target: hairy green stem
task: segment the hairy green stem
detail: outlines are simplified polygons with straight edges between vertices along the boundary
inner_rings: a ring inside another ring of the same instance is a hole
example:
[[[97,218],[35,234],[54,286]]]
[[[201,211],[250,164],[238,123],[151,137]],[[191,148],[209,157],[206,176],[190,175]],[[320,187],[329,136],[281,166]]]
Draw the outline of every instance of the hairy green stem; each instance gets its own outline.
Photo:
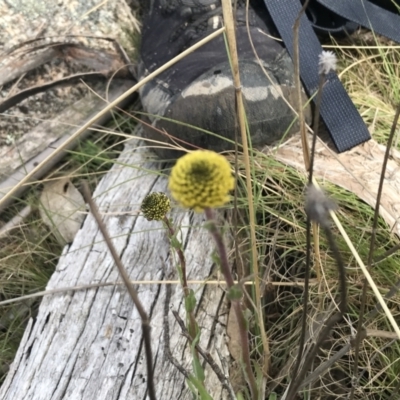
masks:
[[[187,281],[186,264],[186,260],[183,252],[181,248],[174,247],[179,259],[181,270],[181,283],[185,299],[188,299],[190,295],[190,292]],[[189,312],[185,311],[188,313],[188,318],[189,322],[188,331],[191,339],[191,343],[196,339],[197,333],[197,324],[193,310]],[[172,225],[170,220],[165,216],[163,221],[167,228],[169,233],[170,237],[171,238],[175,236],[175,231]],[[198,358],[197,350],[195,349],[196,354]]]

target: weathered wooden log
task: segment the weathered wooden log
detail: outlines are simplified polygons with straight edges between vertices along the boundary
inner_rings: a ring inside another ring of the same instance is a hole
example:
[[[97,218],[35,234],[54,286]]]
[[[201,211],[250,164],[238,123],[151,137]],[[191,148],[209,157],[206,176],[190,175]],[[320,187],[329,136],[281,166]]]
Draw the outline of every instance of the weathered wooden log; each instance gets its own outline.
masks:
[[[4,400],[116,399],[123,400],[146,399],[146,362],[143,348],[140,318],[124,286],[110,286],[91,289],[65,292],[44,297],[36,319],[30,321],[13,364],[5,381],[0,390],[0,398]],[[138,281],[163,280],[166,269],[173,271],[177,262],[165,230],[160,222],[150,222],[138,214],[140,203],[147,194],[153,191],[167,191],[167,179],[157,173],[160,164],[149,161],[140,141],[133,139],[127,144],[118,161],[96,188],[94,198],[104,216],[104,220],[115,245],[132,280]],[[65,248],[57,267],[46,288],[51,289],[96,283],[115,282],[120,280],[112,258],[93,218],[89,214],[71,246]],[[157,399],[191,399],[192,395],[185,384],[185,379],[166,355],[163,325],[166,289],[166,284],[140,284],[136,287],[150,317]],[[200,343],[211,355],[224,374],[228,375],[229,354],[225,340],[226,308],[223,298],[223,289],[217,285],[199,285],[192,285],[198,301],[196,316],[202,331]],[[176,210],[172,213],[175,224],[181,227],[181,238],[186,256],[189,280],[204,280],[214,273],[215,267],[211,257],[214,247],[211,237],[203,227],[204,215]],[[182,289],[178,285],[171,285],[171,300],[168,306],[168,317],[171,353],[185,369],[192,371],[190,348],[171,312],[175,309],[185,321]],[[228,398],[217,375],[206,365],[206,385],[214,399]]]

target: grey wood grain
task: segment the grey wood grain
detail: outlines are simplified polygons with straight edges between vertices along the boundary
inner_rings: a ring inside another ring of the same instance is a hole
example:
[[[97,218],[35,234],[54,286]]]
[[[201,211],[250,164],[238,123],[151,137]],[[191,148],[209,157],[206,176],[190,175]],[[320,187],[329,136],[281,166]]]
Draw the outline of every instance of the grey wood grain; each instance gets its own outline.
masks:
[[[14,362],[0,391],[0,398],[4,400],[19,400],[102,399],[137,400],[146,398],[146,367],[142,345],[141,321],[123,285],[47,296],[43,299],[37,318],[28,325]],[[144,196],[152,191],[167,191],[167,178],[158,174],[159,163],[145,161],[149,158],[137,139],[130,141],[112,169],[101,181],[95,191],[94,197],[101,211],[114,243],[132,279],[137,280],[163,279],[163,261],[168,269],[175,269],[176,257],[171,254],[168,238],[160,222],[148,221],[136,213]],[[100,282],[118,281],[119,277],[113,261],[93,218],[89,214],[71,246],[65,248],[57,267],[48,285],[48,289]],[[187,389],[183,377],[164,355],[163,325],[165,285],[138,285],[139,295],[151,317],[156,389],[159,399],[189,399],[193,396]],[[193,285],[198,300],[197,319],[202,331],[201,346],[209,351],[216,362],[226,374],[229,357],[225,339],[226,307],[222,300],[223,290],[215,285]],[[208,233],[203,227],[204,215],[174,209],[172,217],[181,227],[181,239],[185,249],[189,279],[205,279],[216,271],[211,256],[214,246]],[[191,353],[171,312],[169,316],[171,351],[184,367],[191,371]],[[227,398],[216,375],[206,366],[206,382],[213,399]],[[185,319],[181,288],[173,284],[170,307],[176,310]],[[130,213],[115,216],[116,209]]]

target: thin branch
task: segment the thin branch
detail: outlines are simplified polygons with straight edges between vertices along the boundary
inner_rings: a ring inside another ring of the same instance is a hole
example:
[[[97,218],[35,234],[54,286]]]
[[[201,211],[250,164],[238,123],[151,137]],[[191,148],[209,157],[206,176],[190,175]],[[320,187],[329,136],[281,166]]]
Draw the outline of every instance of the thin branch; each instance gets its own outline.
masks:
[[[15,215],[14,214],[13,218],[2,227],[0,229],[0,240],[8,235],[9,235],[10,231],[17,228],[21,226],[22,222],[30,215],[32,211],[32,207],[29,205],[27,205]]]
[[[301,88],[300,75],[299,46],[299,36],[300,20],[308,5],[309,0],[306,0],[301,9],[297,17],[293,26],[293,51],[294,73],[295,82],[297,94],[299,122],[304,162],[306,170],[310,170],[310,179],[312,179],[312,173],[310,157],[310,152],[305,125],[305,121],[303,109]],[[288,398],[290,399],[295,392],[294,386],[302,358],[303,354],[306,334],[307,324],[309,289],[309,279],[311,264],[311,220],[307,215],[306,228],[306,253],[305,276],[305,284],[303,298],[302,323],[301,332],[299,340],[299,347],[296,362],[293,369],[291,381],[288,392]]]
[[[373,223],[372,228],[370,246],[367,264],[367,269],[371,268],[375,245],[375,240],[379,216],[380,203],[382,195],[384,179],[385,179],[386,170],[391,148],[400,114],[400,105],[398,105],[395,114],[387,144],[381,172],[376,201]],[[355,343],[355,354],[353,372],[354,379],[358,374],[359,353],[362,340],[363,324],[365,309],[367,298],[367,293],[368,283],[366,278],[364,278],[359,317],[357,328],[357,333]],[[355,392],[356,385],[353,384],[350,395],[349,400],[353,400]]]
[[[107,229],[102,219],[97,207],[92,198],[87,182],[83,182],[82,189],[83,187],[83,193],[85,200],[89,205],[91,211],[97,223],[112,256],[121,276],[130,296],[136,307],[140,316],[142,323],[142,328],[145,351],[147,368],[147,383],[148,393],[151,400],[156,400],[154,381],[153,364],[151,344],[150,323],[149,318],[141,302],[135,289],[131,283],[127,272],[112,242]]]
[[[53,81],[43,84],[28,88],[17,93],[17,94],[6,99],[0,103],[0,114],[24,100],[36,94],[44,92],[48,90],[56,87],[60,87],[72,85],[83,80],[90,82],[97,82],[100,80],[108,79],[108,73],[113,71],[104,71],[100,72],[96,71],[97,72],[90,72],[80,73],[72,75]]]
[[[313,135],[311,153],[310,157],[309,180],[309,184],[312,184],[313,178],[313,173],[315,158],[315,153],[317,137],[317,133],[319,128],[319,117],[320,109],[322,98],[322,93],[324,84],[326,80],[326,75],[323,73],[321,73],[320,76],[317,96],[316,98],[316,102],[314,118],[313,127]]]
[[[367,265],[368,269],[372,264],[375,245],[375,239],[377,228],[379,216],[380,203],[382,195],[383,188],[383,184],[385,179],[387,164],[389,158],[393,140],[396,132],[396,129],[400,115],[400,103],[396,109],[395,117],[394,118],[388,140],[384,157],[377,195],[374,217],[371,236],[371,240],[368,259]]]
[[[359,314],[359,318],[357,326],[357,331],[356,336],[354,342],[355,342],[354,347],[355,347],[354,351],[353,374],[353,379],[355,379],[358,374],[358,367],[360,350],[361,344],[364,340],[363,335],[364,330],[363,329],[363,323],[366,303],[368,283],[365,277],[363,281],[360,310]],[[350,393],[349,400],[353,400],[356,388],[354,381]]]

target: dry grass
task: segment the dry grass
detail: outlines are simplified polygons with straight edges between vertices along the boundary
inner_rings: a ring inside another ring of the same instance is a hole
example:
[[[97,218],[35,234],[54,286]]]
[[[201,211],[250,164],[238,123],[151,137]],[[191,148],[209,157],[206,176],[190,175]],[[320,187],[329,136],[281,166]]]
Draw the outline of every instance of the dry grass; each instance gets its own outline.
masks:
[[[33,212],[25,219],[24,223],[0,239],[0,301],[19,297],[39,291],[44,289],[53,271],[62,252],[62,248],[41,219],[38,210],[38,196],[42,184],[51,180],[55,176],[67,176],[78,186],[83,177],[94,187],[113,164],[113,160],[120,152],[125,137],[117,134],[132,131],[132,122],[120,115],[115,122],[110,123],[108,129],[114,131],[113,135],[103,133],[95,134],[88,140],[81,144],[65,158],[63,162],[44,180],[33,185],[29,193],[11,207],[2,215],[4,223],[15,215],[19,210],[27,205],[32,205]],[[40,299],[31,299],[17,303],[0,306],[0,381],[2,381],[14,356],[29,318],[35,316],[40,303]]]
[[[289,381],[291,365],[297,353],[304,288],[294,282],[304,280],[305,251],[306,247],[304,201],[304,189],[307,178],[297,171],[278,162],[271,156],[255,152],[252,164],[257,251],[260,255],[260,274],[275,283],[292,283],[286,286],[266,286],[262,296],[263,313],[271,354],[271,365],[268,389],[282,395]],[[393,104],[400,103],[400,48],[382,40],[360,35],[352,49],[346,48],[346,44],[332,44],[340,59],[340,73],[345,86],[377,141],[385,145],[394,115]],[[354,353],[348,351],[304,388],[304,398],[338,399],[347,397],[352,382],[358,382],[354,399],[389,399],[400,376],[400,344],[392,337],[383,337],[383,332],[391,332],[391,328],[383,312],[365,319],[365,326],[371,333],[361,345],[358,376],[353,377]],[[61,249],[34,212],[24,225],[3,240],[0,255],[0,295],[3,300],[42,290],[57,261]],[[314,370],[347,346],[351,336],[355,334],[360,307],[363,274],[340,233],[335,230],[340,250],[346,264],[348,277],[349,303],[348,313],[324,344],[313,366]],[[68,173],[76,182],[83,177],[89,177],[93,185],[109,167],[112,159],[118,152],[116,145],[125,138],[117,135],[119,131],[128,132],[131,128],[125,117],[120,116],[123,127],[112,126],[109,139],[102,138],[99,143],[91,142],[82,145],[59,169]],[[325,184],[326,189],[339,206],[339,214],[348,235],[363,260],[367,260],[370,244],[373,210],[356,196],[334,185]],[[335,295],[337,288],[337,274],[335,265],[325,239],[320,236],[320,259],[323,275],[322,284],[311,284],[308,326],[312,334],[335,305]],[[1,306],[0,341],[1,374],[5,374],[16,350],[27,319],[36,312],[38,301]],[[400,254],[397,253],[373,267],[370,272],[377,286],[383,295],[400,276]],[[376,253],[381,254],[400,242],[390,231],[384,221],[380,219],[376,240]],[[396,321],[400,325],[400,297],[397,293],[387,304]],[[244,183],[237,203],[245,216],[248,207],[246,187]],[[9,218],[17,208],[26,203],[35,203],[35,188],[31,193],[9,212]],[[366,312],[373,310],[376,300],[371,290],[368,290]],[[242,234],[244,248],[250,235]],[[400,151],[400,133],[394,143]],[[259,343],[254,340],[255,348],[259,348]],[[246,233],[248,225],[241,228]]]
[[[269,270],[269,279],[274,282],[295,282],[304,280],[305,250],[305,218],[303,201],[305,177],[267,158],[260,166],[260,181],[264,181],[264,173],[268,170],[268,182],[263,187],[257,206],[259,221],[257,229],[260,239],[260,247],[265,255],[263,267]],[[270,388],[282,395],[288,381],[288,372],[297,353],[303,297],[303,287],[294,285],[290,286],[275,286],[265,293],[264,315],[270,343],[272,366]],[[362,343],[360,366],[360,389],[354,398],[359,398],[384,399],[389,397],[400,371],[400,356],[398,343],[393,335],[389,338],[370,337]],[[363,275],[339,232],[334,231],[347,268],[349,311],[343,323],[335,327],[333,334],[326,342],[314,363],[313,369],[324,363],[349,342],[350,335],[354,335],[359,313]],[[373,210],[358,199],[344,190],[332,185],[328,187],[330,196],[340,205],[340,220],[345,221],[345,229],[360,255],[365,261],[369,250]],[[311,328],[321,317],[326,318],[326,311],[335,303],[335,295],[338,286],[336,266],[323,235],[320,239],[321,262],[324,280],[320,286],[315,284],[316,276],[314,272],[310,295],[308,324]],[[325,375],[318,376],[315,382],[305,390],[313,398],[318,395],[323,399],[347,398],[353,372],[353,353],[346,353],[333,368],[329,367]],[[371,275],[383,295],[399,277],[400,255],[395,255],[372,269]],[[379,224],[376,249],[378,254],[399,242],[389,232],[382,219]],[[366,319],[365,328],[392,332],[390,325],[381,312],[375,317]],[[389,301],[389,307],[396,320],[400,322],[399,295]],[[367,312],[373,309],[377,301],[370,289],[367,298]]]

